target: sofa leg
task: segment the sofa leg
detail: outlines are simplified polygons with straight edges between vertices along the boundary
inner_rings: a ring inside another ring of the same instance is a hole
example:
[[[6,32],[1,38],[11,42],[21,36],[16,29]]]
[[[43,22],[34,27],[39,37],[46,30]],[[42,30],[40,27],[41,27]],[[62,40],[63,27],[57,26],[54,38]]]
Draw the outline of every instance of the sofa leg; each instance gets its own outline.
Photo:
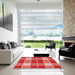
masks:
[[[46,52],[46,47],[45,50]]]
[[[59,58],[60,61],[60,54],[58,58]]]
[[[56,53],[56,49],[55,47],[55,51]]]
[[[52,51],[52,49],[49,50]]]

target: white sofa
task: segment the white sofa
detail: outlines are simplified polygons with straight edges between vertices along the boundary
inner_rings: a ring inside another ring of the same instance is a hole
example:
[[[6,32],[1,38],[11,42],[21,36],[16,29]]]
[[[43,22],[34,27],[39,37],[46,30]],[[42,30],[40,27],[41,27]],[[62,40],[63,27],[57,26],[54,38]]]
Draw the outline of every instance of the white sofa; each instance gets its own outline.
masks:
[[[11,49],[3,50],[5,49],[0,49],[0,64],[11,64],[19,55],[23,53],[24,49],[25,48],[21,46],[17,46],[19,47]]]

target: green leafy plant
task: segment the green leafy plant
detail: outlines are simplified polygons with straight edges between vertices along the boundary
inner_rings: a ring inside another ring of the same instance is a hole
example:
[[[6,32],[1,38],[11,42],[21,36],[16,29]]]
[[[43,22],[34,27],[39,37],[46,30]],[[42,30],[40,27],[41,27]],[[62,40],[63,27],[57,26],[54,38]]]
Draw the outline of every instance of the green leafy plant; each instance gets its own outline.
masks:
[[[27,46],[25,47],[27,48],[31,48],[31,46],[29,45]]]

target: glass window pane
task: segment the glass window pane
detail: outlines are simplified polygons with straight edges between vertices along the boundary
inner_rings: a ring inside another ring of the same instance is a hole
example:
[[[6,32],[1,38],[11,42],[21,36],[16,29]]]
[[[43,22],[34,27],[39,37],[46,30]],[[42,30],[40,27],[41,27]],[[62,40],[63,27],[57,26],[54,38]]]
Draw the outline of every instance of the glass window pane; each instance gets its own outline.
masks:
[[[46,40],[46,36],[53,37],[62,36],[63,28],[63,27],[62,23],[63,25],[62,20],[62,10],[19,10],[20,16],[21,31],[21,32],[24,37],[24,39],[29,39],[30,37],[34,36],[39,37],[37,36],[42,37],[42,36],[45,37]],[[25,38],[28,36],[29,38]]]

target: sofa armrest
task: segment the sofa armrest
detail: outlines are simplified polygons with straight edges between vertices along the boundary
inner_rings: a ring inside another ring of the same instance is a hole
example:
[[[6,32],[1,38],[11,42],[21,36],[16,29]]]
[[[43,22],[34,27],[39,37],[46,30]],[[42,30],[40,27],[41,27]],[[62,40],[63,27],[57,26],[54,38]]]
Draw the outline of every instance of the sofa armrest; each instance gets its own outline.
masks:
[[[11,64],[13,60],[13,57],[12,50],[0,50],[0,64]]]
[[[65,46],[61,46],[63,47],[59,47],[62,48],[69,48]]]
[[[24,47],[24,45],[18,45],[18,47]]]

